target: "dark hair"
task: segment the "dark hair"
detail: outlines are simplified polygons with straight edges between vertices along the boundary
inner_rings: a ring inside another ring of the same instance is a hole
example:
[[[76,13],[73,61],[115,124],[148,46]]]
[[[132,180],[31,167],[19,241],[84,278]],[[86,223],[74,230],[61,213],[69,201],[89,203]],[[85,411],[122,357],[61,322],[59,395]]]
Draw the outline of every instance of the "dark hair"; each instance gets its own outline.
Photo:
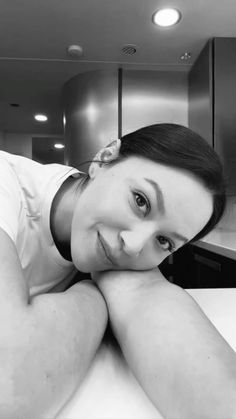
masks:
[[[118,161],[131,156],[139,156],[172,167],[183,169],[193,174],[213,195],[213,212],[208,222],[204,227],[191,241],[198,240],[207,234],[214,228],[221,218],[224,212],[226,201],[225,186],[225,182],[222,165],[218,156],[212,147],[201,137],[190,129],[180,125],[168,123],[162,123],[144,127],[122,137],[120,151]]]

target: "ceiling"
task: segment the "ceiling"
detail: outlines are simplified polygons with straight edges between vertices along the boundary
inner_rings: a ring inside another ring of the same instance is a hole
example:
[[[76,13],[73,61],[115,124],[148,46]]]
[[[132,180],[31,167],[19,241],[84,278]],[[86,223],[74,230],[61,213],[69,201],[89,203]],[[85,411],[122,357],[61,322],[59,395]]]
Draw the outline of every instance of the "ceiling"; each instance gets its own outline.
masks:
[[[27,133],[51,135],[63,134],[62,117],[61,91],[65,82],[78,73],[90,70],[115,68],[188,71],[207,41],[213,37],[236,37],[236,0],[214,0],[77,0],[1,0],[0,25],[0,131],[16,133]],[[172,6],[181,10],[182,18],[178,25],[171,28],[159,28],[153,24],[151,19],[154,11],[165,6]],[[84,54],[78,59],[67,56],[67,47],[71,44],[80,44],[83,48]],[[127,44],[134,44],[137,48],[137,53],[131,56],[122,54],[122,47]],[[43,124],[34,121],[33,114],[38,112],[45,113],[49,116],[48,122]],[[180,56],[186,52],[191,52],[191,59],[187,62],[181,61]],[[11,107],[12,103],[19,104],[19,107]]]

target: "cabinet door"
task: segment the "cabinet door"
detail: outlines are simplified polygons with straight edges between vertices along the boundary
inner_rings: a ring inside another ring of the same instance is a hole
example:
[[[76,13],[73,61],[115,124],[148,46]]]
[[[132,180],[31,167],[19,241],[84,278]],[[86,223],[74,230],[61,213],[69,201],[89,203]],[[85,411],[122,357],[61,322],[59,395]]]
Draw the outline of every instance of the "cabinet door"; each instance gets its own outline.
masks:
[[[172,275],[174,283],[184,288],[232,288],[236,287],[236,261],[198,247],[194,245],[186,245],[173,255]]]
[[[195,288],[214,288],[221,287],[222,280],[223,280],[222,276],[222,272],[223,268],[222,263],[214,258],[211,254],[199,254],[198,252],[194,252],[193,256],[194,258]]]
[[[186,244],[173,254],[173,261],[172,268],[173,282],[183,288],[196,288],[196,274],[194,264],[194,260],[193,245]]]
[[[211,40],[204,47],[190,71],[188,80],[189,84],[189,127],[205,139],[213,147],[213,70],[213,45]]]
[[[236,38],[215,38],[214,41],[214,147],[222,159],[225,169],[228,182],[228,194],[236,194],[236,143],[235,139],[236,135],[236,56]]]

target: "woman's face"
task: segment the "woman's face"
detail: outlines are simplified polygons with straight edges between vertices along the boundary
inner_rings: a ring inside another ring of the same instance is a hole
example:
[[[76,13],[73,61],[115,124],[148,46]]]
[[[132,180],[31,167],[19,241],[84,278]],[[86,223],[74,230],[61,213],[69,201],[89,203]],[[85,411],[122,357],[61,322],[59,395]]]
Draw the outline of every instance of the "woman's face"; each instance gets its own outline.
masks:
[[[187,172],[156,163],[140,157],[130,157],[114,165],[97,166],[93,173],[87,186],[78,198],[72,219],[71,248],[73,262],[80,271],[86,272],[110,270],[147,270],[156,267],[169,255],[195,236],[204,226],[210,218],[213,208],[213,200],[211,195],[202,184]]]

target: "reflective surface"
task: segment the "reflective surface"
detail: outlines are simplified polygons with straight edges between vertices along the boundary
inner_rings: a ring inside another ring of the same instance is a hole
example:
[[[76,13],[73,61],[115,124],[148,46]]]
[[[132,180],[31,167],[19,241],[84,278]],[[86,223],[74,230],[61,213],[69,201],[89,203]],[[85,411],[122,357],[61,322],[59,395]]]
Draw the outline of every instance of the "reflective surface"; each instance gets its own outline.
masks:
[[[91,160],[99,149],[118,137],[118,71],[95,71],[80,74],[70,80],[64,87],[63,93],[66,148],[65,152],[66,158],[66,163],[73,166],[77,166],[84,161]],[[85,172],[88,165],[84,165],[80,169]]]
[[[188,126],[188,97],[187,74],[183,72],[170,72],[135,70],[122,70],[118,76],[118,70],[112,71],[100,71],[88,72],[78,75],[65,84],[63,92],[66,153],[66,163],[73,166],[93,158],[97,151],[102,147],[118,137],[118,132],[123,135],[146,125],[164,122],[171,122]],[[80,167],[82,171],[86,171],[88,165]]]

